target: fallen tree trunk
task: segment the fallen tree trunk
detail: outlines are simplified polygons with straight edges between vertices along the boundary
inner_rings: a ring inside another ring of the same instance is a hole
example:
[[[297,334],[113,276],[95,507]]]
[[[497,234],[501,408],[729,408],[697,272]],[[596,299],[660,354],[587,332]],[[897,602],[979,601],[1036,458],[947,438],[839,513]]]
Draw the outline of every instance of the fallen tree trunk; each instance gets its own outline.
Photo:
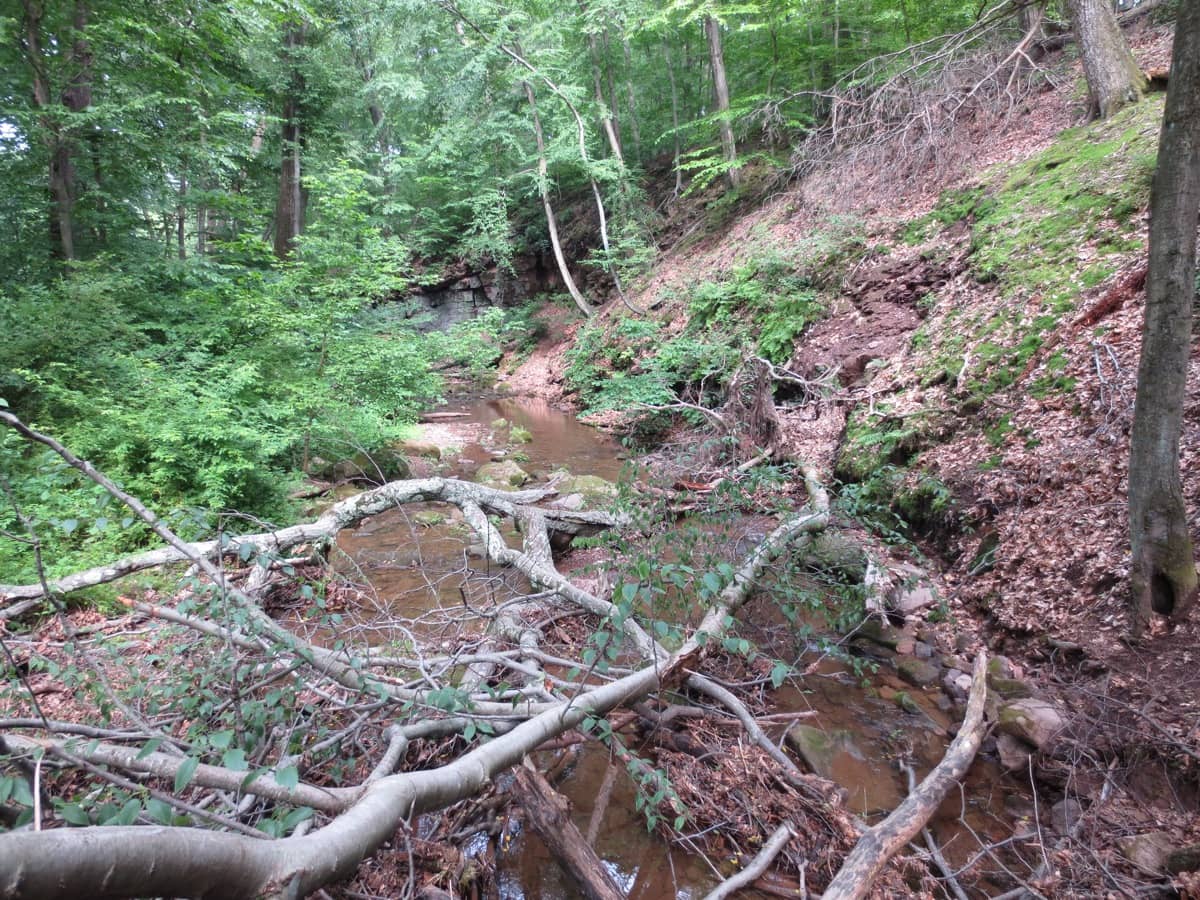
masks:
[[[0,837],[0,896],[48,899],[82,896],[301,897],[334,880],[347,876],[393,834],[403,821],[470,797],[537,747],[577,727],[587,727],[614,708],[682,681],[728,631],[735,613],[774,560],[803,536],[826,527],[830,502],[811,469],[805,470],[810,506],[783,522],[757,546],[710,605],[697,631],[672,655],[651,639],[643,653],[648,665],[619,679],[582,692],[569,700],[539,705],[540,712],[442,767],[388,775],[381,770],[359,788],[345,809],[325,827],[278,841],[188,827],[106,826],[12,833]],[[174,535],[149,509],[50,438],[32,431],[7,413],[0,417],[31,439],[46,444],[135,511],[167,542],[224,590],[279,647],[354,691],[368,684],[357,666],[308,646],[264,615],[210,560]],[[368,515],[410,499],[442,499],[458,503],[470,520],[483,518],[480,487],[439,478],[415,482],[398,482],[353,498],[345,513]],[[556,588],[565,580],[541,559],[541,540],[534,542],[532,555],[495,546],[494,529],[480,528],[491,553],[515,553]],[[599,610],[612,605],[563,584],[563,598]],[[488,502],[512,516],[517,495],[487,496]],[[509,719],[531,714],[532,703],[509,709]],[[398,699],[402,693],[376,682],[382,698]],[[214,766],[204,778],[218,781],[225,776]]]
[[[520,803],[526,814],[528,822],[565,871],[569,873],[589,900],[621,900],[623,894],[594,850],[588,844],[570,817],[569,801],[555,790],[526,760],[525,764],[515,768],[516,786],[520,792]]]
[[[917,787],[886,819],[863,834],[822,896],[822,900],[860,900],[868,894],[875,879],[893,855],[906,845],[925,825],[950,789],[967,771],[975,757],[984,734],[984,707],[987,693],[986,678],[986,652],[981,649],[975,659],[971,689],[964,721],[942,760]]]
[[[552,486],[509,492],[451,478],[430,478],[392,482],[338,502],[315,521],[269,532],[159,548],[48,581],[50,592],[62,595],[114,581],[140,571],[191,560],[195,557],[236,556],[248,547],[259,553],[281,553],[300,544],[329,541],[341,530],[400,505],[421,501],[474,502],[488,512],[515,516],[520,509],[554,495]],[[623,519],[603,512],[540,509],[550,530],[572,535],[591,534],[623,523]],[[43,584],[0,585],[0,602],[43,599],[45,595]],[[11,617],[10,606],[0,610],[0,618]],[[11,416],[0,411],[0,422]]]

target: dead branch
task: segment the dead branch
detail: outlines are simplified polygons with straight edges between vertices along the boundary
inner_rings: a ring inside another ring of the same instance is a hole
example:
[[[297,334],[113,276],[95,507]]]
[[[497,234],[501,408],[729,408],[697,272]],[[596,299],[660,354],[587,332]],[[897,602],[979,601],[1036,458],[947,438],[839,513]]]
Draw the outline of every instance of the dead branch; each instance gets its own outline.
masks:
[[[395,734],[389,735],[389,751],[348,807],[323,828],[276,841],[194,828],[102,827],[12,833],[0,837],[0,896],[45,898],[72,897],[87,891],[107,896],[196,895],[295,897],[308,894],[327,882],[345,876],[392,835],[403,820],[471,796],[538,746],[620,706],[679,683],[721,641],[735,614],[771,563],[801,537],[826,527],[830,503],[813,470],[804,469],[810,505],[782,523],[754,549],[710,606],[696,632],[673,654],[627,628],[648,664],[614,681],[582,690],[568,701],[508,708],[508,718],[533,716],[442,766],[387,775],[403,745]],[[56,452],[134,510],[176,551],[198,567],[277,649],[355,693],[369,686],[374,700],[397,699],[414,692],[383,681],[369,682],[363,662],[307,644],[262,613],[251,599],[229,582],[225,573],[159,522],[152,512],[66,448],[4,413],[6,422]],[[545,561],[541,539],[535,535],[522,553],[506,547],[485,516],[479,486],[434,479],[418,482],[400,482],[354,498],[353,515],[366,515],[413,498],[449,500],[458,504],[495,559],[513,559],[567,601],[604,614],[612,605],[571,585]],[[492,500],[511,515],[515,495]],[[115,761],[126,748],[105,749]]]
[[[750,885],[763,874],[795,834],[792,823],[786,822],[779,826],[764,845],[762,849],[743,870],[727,879],[720,885],[705,896],[704,900],[722,900],[739,890]]]
[[[551,787],[526,758],[523,765],[515,767],[515,783],[520,795],[520,802],[533,829],[541,838],[554,857],[572,877],[589,900],[621,900],[623,894],[597,854],[586,841],[571,819],[569,801]]]
[[[917,834],[932,815],[949,789],[966,773],[978,750],[984,731],[984,707],[987,693],[986,678],[986,652],[981,649],[975,659],[972,684],[964,721],[942,760],[921,783],[884,821],[864,833],[823,895],[824,900],[860,900],[869,893],[872,883],[889,860]]]

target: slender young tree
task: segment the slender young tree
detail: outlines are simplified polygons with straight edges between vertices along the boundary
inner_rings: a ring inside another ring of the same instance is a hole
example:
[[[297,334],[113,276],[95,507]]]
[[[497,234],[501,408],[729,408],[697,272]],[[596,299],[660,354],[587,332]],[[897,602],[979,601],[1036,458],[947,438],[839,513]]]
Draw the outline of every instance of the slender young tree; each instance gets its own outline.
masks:
[[[1192,307],[1195,295],[1196,236],[1200,213],[1200,3],[1185,3],[1180,6],[1156,172],[1152,185],[1149,260],[1145,317],[1129,463],[1129,507],[1132,554],[1131,582],[1132,606],[1130,621],[1132,636],[1141,637],[1153,611],[1181,619],[1196,600],[1198,581],[1180,475],[1179,450],[1192,329]]]
[[[716,107],[720,117],[720,135],[724,157],[729,164],[728,177],[731,186],[736,189],[740,185],[741,177],[740,167],[734,165],[737,156],[732,124],[729,120],[730,96],[726,75],[720,23],[713,15],[706,15],[703,21],[711,62]]]
[[[1080,51],[1091,100],[1091,112],[1094,117],[1107,118],[1124,106],[1139,101],[1147,88],[1147,79],[1138,66],[1117,22],[1111,0],[1069,0],[1070,13]]]

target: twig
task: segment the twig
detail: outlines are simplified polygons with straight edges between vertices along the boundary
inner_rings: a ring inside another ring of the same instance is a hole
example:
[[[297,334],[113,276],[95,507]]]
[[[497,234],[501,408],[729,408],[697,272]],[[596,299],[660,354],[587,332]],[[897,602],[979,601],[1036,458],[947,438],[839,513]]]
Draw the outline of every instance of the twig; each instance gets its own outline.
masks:
[[[705,896],[704,900],[723,900],[738,890],[749,885],[762,875],[795,834],[791,822],[785,822],[778,827],[751,862],[741,871],[727,879]]]

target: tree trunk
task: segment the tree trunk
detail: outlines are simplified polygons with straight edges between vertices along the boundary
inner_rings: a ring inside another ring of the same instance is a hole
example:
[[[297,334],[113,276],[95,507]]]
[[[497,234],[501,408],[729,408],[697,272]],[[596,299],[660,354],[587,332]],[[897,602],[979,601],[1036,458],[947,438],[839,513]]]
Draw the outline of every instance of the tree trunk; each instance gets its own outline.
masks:
[[[23,0],[25,50],[31,71],[34,105],[43,112],[40,121],[45,133],[44,140],[49,152],[48,187],[50,196],[48,227],[52,255],[57,258],[70,260],[75,258],[72,219],[72,172],[69,151],[61,127],[49,112],[51,101],[49,77],[44,68],[44,55],[41,44],[42,5],[32,0]]]
[[[1147,80],[1139,68],[1121,31],[1109,0],[1069,0],[1070,12],[1089,89],[1092,117],[1107,118],[1127,104],[1137,102],[1146,90]]]
[[[736,189],[740,184],[741,178],[740,166],[735,165],[737,155],[732,126],[729,120],[730,99],[724,63],[719,22],[713,16],[705,16],[704,27],[709,49],[717,111],[720,116],[720,134],[724,158],[730,165],[727,175],[731,186]]]
[[[514,767],[515,783],[520,799],[530,825],[563,868],[570,874],[588,900],[621,900],[623,894],[596,853],[588,844],[571,818],[569,802],[548,783],[529,763],[527,757],[525,764]]]
[[[300,95],[303,89],[303,78],[298,69],[294,51],[303,44],[303,26],[294,26],[288,30],[285,40],[285,58],[293,69],[284,101],[282,116],[282,141],[280,177],[275,219],[274,254],[281,259],[289,256],[302,229],[303,203],[301,192],[301,150]]]
[[[1152,186],[1146,309],[1129,462],[1129,506],[1132,555],[1131,586],[1132,591],[1131,632],[1135,638],[1142,634],[1153,611],[1181,619],[1194,603],[1197,592],[1197,574],[1183,496],[1179,466],[1179,448],[1191,339],[1197,226],[1200,215],[1200,4],[1186,3],[1180,6],[1156,172]]]
[[[594,34],[589,34],[588,39],[593,78],[594,94],[600,114],[600,121],[602,130],[606,136],[613,157],[623,163],[623,154],[619,139],[616,132],[612,114],[604,98],[597,43]]]
[[[550,198],[548,176],[548,168],[546,159],[544,137],[532,87],[528,82],[524,82],[527,99],[532,113],[538,156],[538,172],[539,190],[542,200],[554,257],[564,284],[576,305],[584,315],[590,317],[592,313],[591,308],[576,285],[570,273],[561,244],[556,220]]]
[[[627,92],[627,103],[630,128],[633,138],[635,159],[640,163],[641,157],[641,139],[639,126],[636,113],[636,96],[632,76],[633,63],[631,47],[627,37],[622,36],[623,50],[625,65],[625,80]]]
[[[673,164],[675,179],[674,196],[679,196],[682,192],[682,171],[680,167],[680,159],[681,153],[679,129],[679,99],[672,58],[668,42],[664,38],[662,43],[667,75],[669,81],[671,96],[672,129],[673,143]]]

